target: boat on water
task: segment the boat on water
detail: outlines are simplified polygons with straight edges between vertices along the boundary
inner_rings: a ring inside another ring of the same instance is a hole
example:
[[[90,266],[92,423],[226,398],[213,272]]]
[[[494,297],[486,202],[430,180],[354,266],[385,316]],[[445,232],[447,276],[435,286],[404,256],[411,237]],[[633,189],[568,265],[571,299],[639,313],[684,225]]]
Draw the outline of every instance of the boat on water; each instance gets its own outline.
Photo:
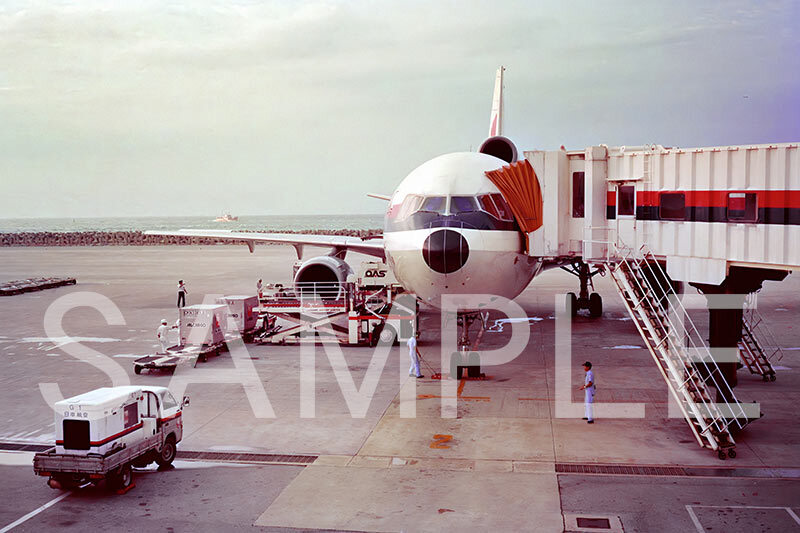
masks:
[[[239,216],[232,216],[231,214],[227,213],[218,217],[213,221],[218,222],[225,222],[238,221]]]

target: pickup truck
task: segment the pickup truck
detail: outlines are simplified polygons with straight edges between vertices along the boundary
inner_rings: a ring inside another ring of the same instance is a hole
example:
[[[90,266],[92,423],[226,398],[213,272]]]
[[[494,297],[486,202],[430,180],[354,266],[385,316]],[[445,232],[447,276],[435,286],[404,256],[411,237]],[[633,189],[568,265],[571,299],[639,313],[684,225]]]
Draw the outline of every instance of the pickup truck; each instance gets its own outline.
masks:
[[[48,485],[57,489],[69,489],[104,480],[109,488],[124,492],[133,486],[133,467],[144,467],[155,461],[160,466],[170,465],[176,456],[176,447],[183,434],[182,409],[190,404],[187,396],[179,405],[167,388],[152,386],[124,386],[98,389],[55,403],[56,431],[55,447],[35,455],[33,465],[36,475],[49,477]]]

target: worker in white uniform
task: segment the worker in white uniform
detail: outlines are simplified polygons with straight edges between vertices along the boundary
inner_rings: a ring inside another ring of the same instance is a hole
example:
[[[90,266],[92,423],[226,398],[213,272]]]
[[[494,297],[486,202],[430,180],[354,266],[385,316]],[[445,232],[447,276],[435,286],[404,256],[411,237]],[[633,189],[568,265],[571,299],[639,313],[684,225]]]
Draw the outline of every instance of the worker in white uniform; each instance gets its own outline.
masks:
[[[409,371],[409,375],[418,378],[424,377],[420,372],[419,360],[417,352],[417,342],[416,338],[413,334],[406,343],[409,349],[409,356],[411,360],[411,365]]]
[[[177,302],[177,307],[184,307],[186,304],[186,295],[188,291],[185,284],[183,280],[179,280],[177,290],[178,295]]]
[[[161,324],[157,330],[157,335],[161,348],[161,353],[167,353],[168,343],[167,335],[170,328],[167,324],[167,320],[162,318]]]
[[[590,424],[594,423],[593,416],[593,402],[596,389],[592,369],[592,362],[587,361],[582,365],[585,372],[585,376],[584,385],[578,390],[584,390],[585,396],[584,400],[585,404],[585,415],[584,419]]]

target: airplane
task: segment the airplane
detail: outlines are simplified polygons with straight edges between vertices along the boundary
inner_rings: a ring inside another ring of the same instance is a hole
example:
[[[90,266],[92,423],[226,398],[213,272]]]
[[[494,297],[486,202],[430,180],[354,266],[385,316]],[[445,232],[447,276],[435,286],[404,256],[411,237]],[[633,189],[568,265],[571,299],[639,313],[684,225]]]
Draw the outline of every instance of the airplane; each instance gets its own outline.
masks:
[[[476,152],[457,152],[439,156],[424,163],[409,173],[390,196],[370,194],[389,203],[385,216],[383,237],[379,239],[362,239],[354,237],[269,233],[243,233],[219,230],[181,230],[174,232],[147,231],[152,235],[209,237],[234,241],[246,241],[252,253],[254,242],[286,243],[294,246],[300,260],[305,246],[331,248],[329,254],[305,260],[296,272],[294,282],[344,282],[352,271],[344,259],[348,250],[384,259],[404,288],[429,305],[439,308],[442,294],[490,294],[512,299],[520,294],[545,267],[558,266],[555,262],[547,263],[526,253],[529,228],[521,228],[519,221],[525,221],[525,213],[514,212],[500,188],[487,174],[496,171],[502,175],[503,167],[517,163],[518,151],[513,142],[502,134],[503,116],[503,66],[496,74],[488,137]],[[518,169],[525,173],[524,178],[536,180],[529,163],[523,160]],[[541,227],[541,205],[537,224]]]

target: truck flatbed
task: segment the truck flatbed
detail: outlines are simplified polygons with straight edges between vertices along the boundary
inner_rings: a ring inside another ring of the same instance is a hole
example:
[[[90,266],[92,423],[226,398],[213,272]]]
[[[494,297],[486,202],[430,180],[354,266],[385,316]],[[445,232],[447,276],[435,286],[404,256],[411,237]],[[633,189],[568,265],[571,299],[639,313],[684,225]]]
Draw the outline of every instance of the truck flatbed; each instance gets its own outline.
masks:
[[[133,446],[116,449],[105,455],[92,454],[84,456],[56,453],[55,447],[45,451],[35,454],[33,463],[35,474],[44,476],[59,473],[79,473],[95,476],[99,479],[116,470],[121,466],[134,460],[152,450],[160,440],[160,434],[145,439]]]

